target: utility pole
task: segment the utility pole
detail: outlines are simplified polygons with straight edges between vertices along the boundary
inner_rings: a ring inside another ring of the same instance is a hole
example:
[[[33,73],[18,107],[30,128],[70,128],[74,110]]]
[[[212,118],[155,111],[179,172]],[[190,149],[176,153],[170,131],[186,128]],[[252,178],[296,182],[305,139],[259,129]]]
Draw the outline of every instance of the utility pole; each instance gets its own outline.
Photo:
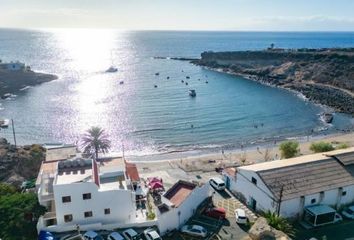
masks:
[[[283,196],[284,184],[282,184],[281,187],[279,194],[279,198],[278,202],[277,213],[278,217],[280,215],[280,211],[282,199]]]
[[[11,119],[12,123],[13,136],[14,140],[15,148],[17,148],[16,137],[14,125],[14,123],[13,119]]]

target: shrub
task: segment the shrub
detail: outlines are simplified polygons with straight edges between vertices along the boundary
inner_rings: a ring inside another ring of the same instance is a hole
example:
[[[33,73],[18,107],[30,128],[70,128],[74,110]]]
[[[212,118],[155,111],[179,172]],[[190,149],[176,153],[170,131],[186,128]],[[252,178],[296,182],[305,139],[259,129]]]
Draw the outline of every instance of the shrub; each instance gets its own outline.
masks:
[[[280,216],[279,216],[275,213],[268,210],[267,212],[263,213],[263,217],[266,218],[267,221],[270,226],[285,233],[290,236],[294,236],[295,232],[293,227],[288,220]]]
[[[295,156],[300,152],[299,147],[299,143],[295,141],[288,141],[281,143],[279,149],[281,153],[281,157],[284,158],[290,158]]]
[[[339,144],[337,147],[336,145],[336,149],[344,149],[349,148],[349,145],[345,143],[343,143]]]
[[[325,152],[334,150],[334,147],[329,143],[323,142],[319,142],[317,143],[312,143],[310,147],[310,150],[314,152],[315,153]]]

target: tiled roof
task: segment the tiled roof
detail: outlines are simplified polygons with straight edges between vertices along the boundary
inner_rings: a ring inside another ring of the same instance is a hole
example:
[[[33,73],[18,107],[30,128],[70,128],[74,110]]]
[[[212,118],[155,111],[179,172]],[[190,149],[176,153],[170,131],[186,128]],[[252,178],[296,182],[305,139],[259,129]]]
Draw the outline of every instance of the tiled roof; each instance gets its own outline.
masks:
[[[131,181],[136,182],[140,181],[140,179],[139,172],[138,172],[136,164],[132,163],[126,162],[126,172]]]
[[[168,199],[175,207],[177,207],[182,204],[185,200],[191,193],[196,186],[195,184],[186,181],[180,180],[172,186],[164,195],[164,197]]]

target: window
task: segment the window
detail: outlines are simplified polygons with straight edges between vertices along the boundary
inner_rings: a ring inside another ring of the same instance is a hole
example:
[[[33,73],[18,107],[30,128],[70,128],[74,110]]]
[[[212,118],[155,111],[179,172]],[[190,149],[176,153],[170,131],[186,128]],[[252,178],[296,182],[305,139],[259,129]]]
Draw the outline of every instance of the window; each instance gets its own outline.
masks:
[[[93,215],[92,211],[86,211],[88,212],[84,212],[84,217],[86,218],[94,216]]]
[[[63,196],[62,199],[63,204],[64,203],[71,202],[71,196]]]
[[[73,218],[72,214],[67,214],[69,215],[64,215],[64,222],[70,222],[74,219]]]
[[[110,208],[106,208],[105,210],[104,208],[104,214],[106,215],[110,214]]]
[[[251,180],[253,184],[257,185],[257,178],[256,180],[253,176]]]
[[[316,199],[314,198],[312,199],[311,200],[311,204],[312,204],[316,203]]]
[[[86,200],[91,199],[91,193],[84,193],[83,196],[83,200]]]
[[[342,196],[346,196],[347,192],[345,191],[343,191],[342,194]]]

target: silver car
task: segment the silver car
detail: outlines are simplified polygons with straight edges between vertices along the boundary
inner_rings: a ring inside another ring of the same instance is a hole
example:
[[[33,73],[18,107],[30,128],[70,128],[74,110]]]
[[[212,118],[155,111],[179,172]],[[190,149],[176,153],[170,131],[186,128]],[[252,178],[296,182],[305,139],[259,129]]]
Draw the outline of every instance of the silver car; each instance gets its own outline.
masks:
[[[199,225],[186,225],[181,228],[181,232],[189,235],[201,237],[206,237],[207,235],[207,230],[203,227]]]

